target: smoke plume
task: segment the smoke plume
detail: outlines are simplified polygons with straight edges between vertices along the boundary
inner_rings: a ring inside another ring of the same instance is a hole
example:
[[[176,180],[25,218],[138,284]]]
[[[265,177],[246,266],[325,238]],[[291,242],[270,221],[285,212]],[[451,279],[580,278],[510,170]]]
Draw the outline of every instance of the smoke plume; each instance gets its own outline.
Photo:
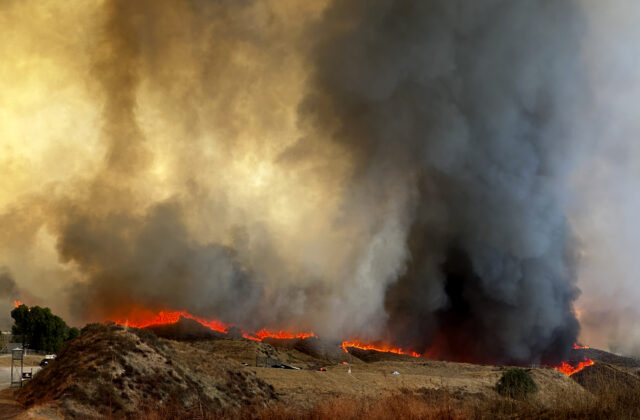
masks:
[[[10,311],[14,305],[14,300],[17,299],[19,294],[17,286],[14,279],[9,271],[4,267],[0,267],[0,309],[2,309],[4,313],[0,317],[0,329],[5,330],[9,329],[12,323],[10,316]]]
[[[570,222],[575,173],[591,150],[594,137],[584,121],[596,109],[585,39],[591,34],[589,7],[574,1],[439,0],[231,1],[109,0],[101,3],[71,2],[63,9],[54,1],[7,2],[0,6],[0,35],[11,42],[0,48],[0,72],[11,76],[0,85],[8,93],[0,131],[1,160],[12,182],[0,181],[0,263],[9,266],[33,297],[80,322],[127,317],[133,309],[182,310],[249,329],[266,327],[311,330],[326,338],[382,339],[433,357],[500,362],[556,361],[564,357],[580,332],[573,305],[578,296],[576,280],[578,240]],[[30,149],[18,146],[29,139]]]
[[[579,41],[585,29],[583,14],[572,2],[443,2],[339,1],[325,14],[321,40],[315,48],[315,88],[302,106],[320,130],[330,130],[333,139],[352,152],[356,167],[350,184],[356,201],[381,211],[371,227],[386,237],[387,248],[378,252],[398,257],[387,265],[388,274],[382,278],[389,334],[397,342],[423,353],[435,344],[432,352],[463,359],[521,361],[558,356],[575,341],[579,326],[570,307],[577,294],[571,260],[571,238],[565,214],[563,195],[567,184],[567,164],[576,137],[572,130],[579,104],[588,99]],[[389,220],[394,220],[395,239],[383,231]]]

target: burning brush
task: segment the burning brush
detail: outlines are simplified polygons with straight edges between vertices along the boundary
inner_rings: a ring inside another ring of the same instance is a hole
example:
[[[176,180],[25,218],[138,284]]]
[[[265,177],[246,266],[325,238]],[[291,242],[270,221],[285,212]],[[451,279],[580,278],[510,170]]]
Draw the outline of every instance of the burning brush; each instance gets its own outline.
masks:
[[[181,318],[190,319],[216,332],[229,333],[232,326],[217,320],[207,320],[193,315],[185,311],[162,311],[155,313],[149,310],[139,308],[129,312],[128,318],[116,318],[114,322],[121,325],[141,328],[177,324]],[[349,347],[361,350],[371,350],[384,353],[391,353],[415,357],[426,357],[428,352],[424,355],[382,342],[367,342],[357,339],[342,341],[341,346],[345,353],[349,353]],[[316,336],[313,332],[291,332],[280,330],[276,332],[264,328],[256,332],[250,332],[242,331],[243,338],[255,341],[262,341],[267,338],[280,339],[304,339]],[[560,365],[552,367],[569,376],[596,363],[585,356],[583,361],[563,361]],[[580,346],[576,342],[573,346],[573,350],[588,349],[588,346]],[[16,307],[22,302],[15,301]]]

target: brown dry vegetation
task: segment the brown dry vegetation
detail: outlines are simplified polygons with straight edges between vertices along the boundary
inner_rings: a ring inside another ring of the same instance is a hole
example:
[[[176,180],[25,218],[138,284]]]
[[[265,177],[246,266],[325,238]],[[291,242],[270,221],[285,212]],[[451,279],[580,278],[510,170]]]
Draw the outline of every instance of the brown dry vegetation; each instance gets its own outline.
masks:
[[[425,389],[447,389],[454,393],[469,395],[482,395],[488,398],[499,397],[493,388],[506,368],[502,367],[436,361],[417,359],[394,361],[390,355],[391,360],[356,364],[351,365],[352,374],[348,374],[348,366],[340,365],[327,366],[327,372],[322,372],[307,370],[294,371],[252,367],[259,378],[272,385],[283,403],[294,406],[309,408],[328,399],[339,396],[350,398],[366,397],[371,398],[378,398],[395,393],[402,389],[414,392]],[[558,395],[576,394],[588,400],[589,395],[583,388],[563,374],[555,370],[538,368],[529,370],[540,390],[531,398],[536,404],[549,407],[565,404],[565,398],[557,399]],[[391,374],[397,370],[399,375]]]
[[[119,327],[93,325],[63,350],[56,361],[36,375],[14,398],[26,405],[28,411],[18,418],[65,418],[74,416],[78,418],[215,419],[227,418],[277,420],[302,419],[503,419],[631,419],[640,418],[640,379],[625,364],[620,366],[597,363],[571,378],[552,369],[542,368],[527,369],[539,390],[520,401],[504,397],[495,392],[495,386],[506,367],[443,362],[379,353],[359,353],[367,362],[348,354],[336,352],[335,345],[318,341],[283,340],[266,343],[227,337],[177,341],[161,339],[146,331]],[[255,366],[257,360],[267,356],[273,361],[299,366],[303,370],[288,370]],[[327,367],[326,373],[314,370],[319,366]]]
[[[115,325],[92,325],[85,329],[79,338],[70,342],[60,353],[57,359],[39,373],[16,394],[18,401],[28,407],[45,404],[55,404],[64,417],[75,416],[95,418],[103,415],[136,416],[140,409],[150,405],[155,409],[160,406],[181,407],[184,412],[203,405],[209,410],[218,410],[246,405],[258,405],[276,398],[271,387],[238,363],[194,348],[186,344],[159,339],[151,333],[143,330],[128,329]]]
[[[561,396],[571,401],[571,405],[557,408],[544,407],[530,400],[522,401],[504,398],[486,398],[479,395],[467,395],[446,390],[436,390],[424,389],[417,392],[402,390],[397,393],[377,398],[362,397],[353,399],[342,396],[330,398],[319,403],[310,408],[303,408],[280,403],[264,407],[250,407],[238,410],[229,410],[221,412],[192,411],[187,413],[170,407],[140,413],[140,419],[157,420],[170,418],[214,420],[229,418],[244,420],[291,420],[298,419],[321,420],[344,419],[348,420],[365,419],[417,419],[433,420],[440,419],[449,420],[529,419],[564,420],[568,419],[627,420],[640,418],[640,389],[619,391],[613,389],[594,398],[584,398],[583,394],[576,395],[568,394]]]

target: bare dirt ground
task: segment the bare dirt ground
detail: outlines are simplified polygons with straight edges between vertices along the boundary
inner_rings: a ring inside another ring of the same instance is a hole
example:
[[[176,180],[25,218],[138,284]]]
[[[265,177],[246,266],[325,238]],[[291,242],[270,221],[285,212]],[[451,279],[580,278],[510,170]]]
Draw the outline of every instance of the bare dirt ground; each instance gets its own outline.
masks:
[[[361,363],[353,365],[349,374],[347,365],[328,366],[326,372],[306,370],[291,370],[251,367],[257,376],[273,386],[278,396],[285,403],[309,407],[325,399],[338,396],[355,397],[377,397],[389,395],[402,391],[416,392],[431,389],[445,389],[451,392],[476,398],[494,398],[498,397],[494,387],[505,368],[499,367],[423,360],[419,359],[414,361]],[[533,378],[541,390],[533,397],[541,405],[550,407],[564,404],[558,396],[567,394],[578,395],[586,394],[585,390],[567,376],[552,369],[530,369]],[[394,370],[400,374],[393,374]]]

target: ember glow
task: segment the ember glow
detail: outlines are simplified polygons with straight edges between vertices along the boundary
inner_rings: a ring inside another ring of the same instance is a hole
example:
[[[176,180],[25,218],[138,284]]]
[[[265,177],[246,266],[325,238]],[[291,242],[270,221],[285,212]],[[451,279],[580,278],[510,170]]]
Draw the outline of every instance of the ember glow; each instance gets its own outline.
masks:
[[[570,376],[580,371],[586,367],[594,365],[595,362],[593,360],[585,358],[583,362],[578,362],[575,366],[567,362],[562,362],[560,366],[555,366],[554,369],[562,372],[568,376]]]
[[[16,308],[22,305],[23,304],[22,302],[18,300],[14,300],[14,307]]]
[[[574,350],[583,349],[588,349],[591,347],[587,346],[582,346],[576,343],[574,343],[573,348]]]
[[[384,344],[375,344],[365,343],[358,340],[352,341],[344,341],[341,346],[344,351],[348,353],[348,348],[355,348],[363,350],[374,350],[380,352],[385,352],[406,355],[416,357],[420,357],[420,354],[415,352],[403,350],[402,348],[392,346]]]

